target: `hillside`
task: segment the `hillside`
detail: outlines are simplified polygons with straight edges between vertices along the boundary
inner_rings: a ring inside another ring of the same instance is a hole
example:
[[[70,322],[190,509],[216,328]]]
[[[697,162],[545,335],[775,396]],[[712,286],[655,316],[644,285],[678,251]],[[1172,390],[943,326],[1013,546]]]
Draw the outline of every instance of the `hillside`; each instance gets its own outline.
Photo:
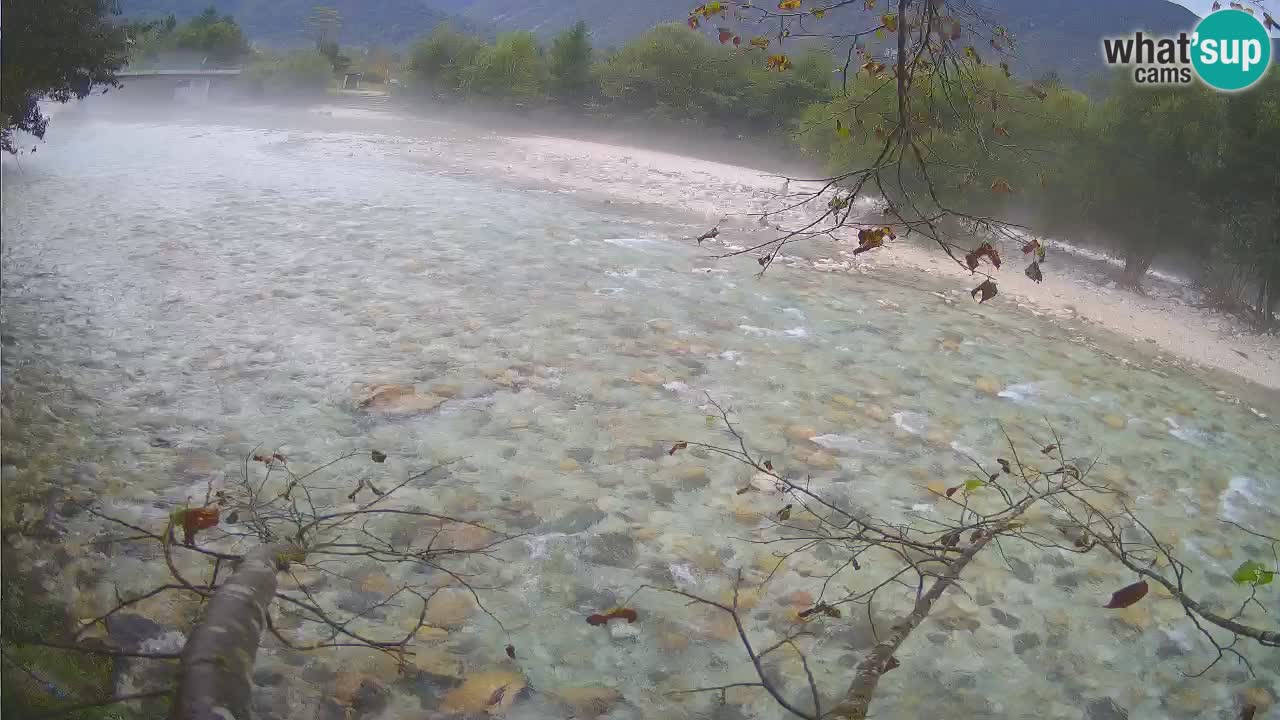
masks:
[[[484,34],[503,30],[529,29],[546,38],[582,18],[590,25],[597,48],[616,46],[659,23],[683,20],[696,2],[689,0],[658,0],[607,2],[596,0],[222,0],[216,4],[220,12],[235,14],[253,40],[275,45],[303,44],[302,22],[316,3],[336,7],[344,19],[343,43],[405,45],[445,20]],[[1009,28],[1018,41],[1015,71],[1032,78],[1054,69],[1067,82],[1080,87],[1103,68],[1100,52],[1101,37],[1141,29],[1162,34],[1191,28],[1197,20],[1192,12],[1167,0],[1074,0],[1065,3],[1052,0],[982,0],[993,19]],[[183,19],[200,12],[211,0],[121,0],[127,16],[158,16],[173,12]],[[831,14],[823,23],[832,28],[862,28],[878,14],[847,8]]]
[[[303,22],[315,5],[323,5],[337,9],[344,21],[340,38],[343,44],[405,46],[446,20],[464,29],[491,34],[484,25],[450,13],[445,8],[451,3],[431,0],[120,0],[122,12],[126,17],[143,18],[162,17],[172,12],[181,21],[198,14],[212,3],[220,13],[233,15],[253,41],[274,46],[304,45],[309,42],[303,31]]]

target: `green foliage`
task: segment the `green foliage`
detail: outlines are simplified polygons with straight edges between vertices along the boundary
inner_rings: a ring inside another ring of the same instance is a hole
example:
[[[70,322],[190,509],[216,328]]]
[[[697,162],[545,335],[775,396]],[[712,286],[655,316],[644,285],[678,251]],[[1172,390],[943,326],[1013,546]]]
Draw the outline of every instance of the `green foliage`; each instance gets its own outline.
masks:
[[[1255,586],[1262,586],[1272,583],[1276,571],[1269,570],[1263,565],[1255,561],[1246,561],[1233,573],[1232,580],[1238,584],[1247,584]]]
[[[805,54],[785,74],[767,71],[761,53],[748,53],[713,44],[681,23],[659,26],[629,43],[595,68],[602,95],[624,107],[648,110],[656,116],[680,120],[695,120],[727,127],[763,131],[788,127],[805,104],[830,98],[831,61],[828,54],[817,49]]]
[[[586,23],[579,20],[573,27],[557,35],[553,40],[548,66],[550,77],[550,84],[552,95],[560,99],[569,100],[582,100],[592,95],[591,82],[592,45]]]
[[[246,69],[246,76],[251,82],[260,83],[263,89],[275,95],[302,94],[321,94],[329,87],[333,78],[330,60],[314,49],[292,51],[282,55],[261,55],[253,60]]]
[[[414,44],[411,49],[408,69],[416,85],[423,91],[455,93],[462,89],[462,72],[471,65],[484,47],[484,43],[475,37],[455,30],[449,23],[442,23],[434,28],[427,37]]]
[[[514,32],[500,35],[494,45],[484,47],[476,56],[472,64],[466,67],[461,74],[461,87],[469,95],[496,98],[534,99],[545,95],[548,74],[546,64],[537,43],[536,36],[530,32]]]
[[[229,65],[238,63],[249,51],[249,45],[240,27],[234,18],[229,15],[219,17],[216,8],[210,6],[187,24],[176,28],[173,32],[173,44],[178,49],[202,53],[207,56],[209,64]]]
[[[5,659],[0,662],[0,678],[4,691],[0,696],[0,716],[17,718],[30,717],[56,712],[58,708],[83,702],[85,698],[109,697],[112,691],[112,662],[110,658],[34,646],[5,643]],[[15,575],[16,558],[5,557],[6,572],[0,590],[0,622],[9,636],[50,640],[64,635],[66,621],[64,608],[46,598],[39,598],[24,583],[24,578]],[[72,720],[124,720],[136,716],[126,708],[114,706],[61,715]]]
[[[95,86],[116,86],[115,73],[127,60],[125,26],[113,22],[112,16],[119,13],[115,0],[42,0],[38,2],[12,2],[6,0],[3,5],[4,25],[10,29],[21,28],[21,32],[5,32],[0,52],[0,151],[16,152],[12,132],[18,129],[42,138],[48,123],[37,103],[42,98],[62,102],[87,96]]]

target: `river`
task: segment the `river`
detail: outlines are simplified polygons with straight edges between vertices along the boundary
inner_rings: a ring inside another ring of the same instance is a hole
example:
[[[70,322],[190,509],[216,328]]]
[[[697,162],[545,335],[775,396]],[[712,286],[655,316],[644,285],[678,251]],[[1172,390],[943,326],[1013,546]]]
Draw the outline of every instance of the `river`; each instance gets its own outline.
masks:
[[[649,582],[723,598],[738,567],[758,581],[771,556],[761,516],[778,510],[768,493],[737,494],[751,474],[734,462],[702,452],[667,453],[672,439],[733,443],[711,420],[708,397],[733,408],[750,443],[831,496],[886,517],[942,516],[926,485],[965,478],[968,452],[989,461],[1006,453],[1000,426],[1043,443],[1051,422],[1077,457],[1099,457],[1101,477],[1131,492],[1135,505],[1195,569],[1187,587],[1225,607],[1243,598],[1227,577],[1242,561],[1270,556],[1217,517],[1275,531],[1280,497],[1280,408],[1173,367],[1159,367],[1120,343],[1013,306],[978,305],[928,276],[825,273],[779,265],[758,279],[753,258],[717,262],[687,239],[707,229],[710,198],[759,193],[735,180],[673,172],[621,195],[593,192],[590,159],[546,151],[543,141],[335,107],[326,113],[253,113],[214,120],[175,113],[146,122],[91,114],[56,124],[39,153],[4,162],[3,343],[6,398],[27,382],[44,423],[79,427],[88,459],[74,467],[33,461],[40,448],[5,440],[8,482],[49,484],[95,499],[106,511],[160,528],[168,512],[237,477],[244,455],[261,445],[306,469],[352,449],[377,448],[390,458],[335,471],[338,485],[359,476],[393,485],[415,469],[453,460],[447,471],[404,489],[404,500],[529,534],[503,545],[481,598],[505,627],[470,609],[425,647],[424,673],[398,678],[380,658],[358,650],[295,654],[268,642],[258,657],[262,717],[314,718],[353,672],[379,678],[382,717],[428,717],[458,679],[489,671],[518,673],[528,681],[510,717],[565,718],[552,692],[567,685],[617,688],[623,699],[606,703],[609,717],[783,717],[763,694],[669,695],[673,690],[751,679],[751,667],[722,618],[659,593],[640,593],[635,637],[583,621]],[[1280,654],[1242,645],[1258,677],[1228,657],[1201,679],[1184,677],[1213,659],[1176,603],[1155,599],[1121,616],[1099,607],[1132,578],[1107,563],[1013,542],[974,567],[965,591],[915,636],[882,686],[877,718],[954,717],[1215,718],[1233,708],[1240,688],[1277,685]],[[107,568],[94,584],[65,590],[83,614],[166,576],[163,562],[91,546],[102,525],[82,515],[66,523],[73,565]],[[789,595],[815,592],[842,559],[827,550],[796,559],[771,579],[746,625],[763,642],[786,625]],[[806,647],[822,687],[842,691],[858,650],[871,643],[862,617],[825,622]],[[317,598],[348,608],[384,587],[429,580],[420,568],[381,569],[353,562],[341,572],[366,579],[359,587],[318,580]],[[373,385],[413,384],[431,410],[391,416],[361,406]],[[802,670],[790,655],[775,665],[793,694],[803,690]],[[416,607],[383,608],[376,624],[397,627]],[[1274,624],[1277,590],[1265,587],[1269,614],[1248,617]]]

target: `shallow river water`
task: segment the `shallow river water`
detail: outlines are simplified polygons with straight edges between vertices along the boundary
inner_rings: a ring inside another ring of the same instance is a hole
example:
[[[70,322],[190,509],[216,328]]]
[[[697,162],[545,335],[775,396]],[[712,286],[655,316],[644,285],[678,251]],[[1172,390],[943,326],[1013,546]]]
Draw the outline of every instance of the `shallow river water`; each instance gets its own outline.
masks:
[[[1224,607],[1244,598],[1225,576],[1265,548],[1217,520],[1228,517],[1262,530],[1280,528],[1280,408],[1177,370],[1119,361],[1128,348],[1007,305],[978,306],[926,277],[823,274],[780,267],[757,279],[752,261],[714,262],[687,240],[707,223],[685,209],[632,206],[502,173],[514,144],[479,131],[424,124],[213,123],[175,118],[145,123],[110,120],[67,122],[37,154],[4,164],[3,350],[7,385],[44,372],[66,380],[39,395],[52,424],[80,418],[93,461],[34,479],[33,449],[6,443],[7,482],[46,481],[92,496],[113,513],[160,528],[168,511],[238,476],[243,455],[261,444],[306,469],[351,449],[378,448],[390,459],[339,466],[326,480],[348,488],[357,476],[389,485],[435,462],[457,462],[402,491],[407,502],[526,534],[498,547],[499,562],[469,565],[497,622],[463,602],[422,645],[421,672],[400,676],[383,658],[353,650],[293,654],[268,641],[259,656],[258,703],[264,717],[311,718],[348,703],[363,717],[432,718],[459,680],[488,672],[516,673],[529,688],[503,707],[511,717],[568,718],[558,687],[607,687],[622,694],[588,708],[604,717],[784,717],[763,694],[671,695],[671,691],[753,678],[736,635],[720,616],[667,595],[644,592],[630,601],[642,617],[628,632],[592,627],[583,620],[650,582],[722,599],[736,570],[759,583],[777,546],[756,545],[779,502],[767,493],[736,494],[751,478],[745,467],[703,452],[666,453],[672,438],[728,444],[733,439],[708,420],[708,396],[733,409],[748,440],[788,473],[851,505],[894,518],[942,513],[925,485],[963,481],[970,453],[988,462],[1006,452],[1000,425],[1043,442],[1051,422],[1076,456],[1101,459],[1095,473],[1130,492],[1137,507],[1195,569],[1188,587]],[[1241,690],[1276,686],[1280,653],[1241,645],[1258,675],[1228,658],[1200,679],[1184,677],[1213,659],[1176,604],[1157,598],[1120,616],[1099,606],[1132,578],[1101,561],[1007,543],[1004,554],[978,562],[966,589],[914,636],[883,683],[875,717],[1232,718]],[[92,586],[65,590],[84,616],[166,575],[163,562],[86,545],[103,527],[83,515],[67,524],[74,562],[109,568]],[[758,645],[768,645],[841,558],[822,550],[792,560],[755,594],[746,624]],[[838,694],[871,637],[861,611],[821,623],[803,645],[821,687]],[[412,565],[383,569],[355,562],[336,569],[355,585],[312,574],[317,598],[344,608],[371,604],[390,586],[437,581]],[[413,384],[431,410],[389,417],[360,406],[371,385]],[[770,665],[793,697],[803,689],[803,669],[789,654]],[[418,612],[408,603],[378,610],[370,627],[395,629]],[[372,706],[348,688],[353,673],[386,690]],[[1274,625],[1280,604],[1271,588],[1251,620]],[[403,522],[392,530],[405,536],[427,531]],[[891,624],[892,608],[875,607],[880,623]]]

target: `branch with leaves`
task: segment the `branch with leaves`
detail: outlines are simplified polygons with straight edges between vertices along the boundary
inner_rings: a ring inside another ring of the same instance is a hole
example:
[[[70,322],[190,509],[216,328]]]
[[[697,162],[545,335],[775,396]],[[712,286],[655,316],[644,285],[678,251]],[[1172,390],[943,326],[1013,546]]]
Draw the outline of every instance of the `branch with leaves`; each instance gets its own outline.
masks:
[[[969,478],[951,487],[929,489],[947,511],[943,519],[912,513],[907,521],[880,518],[844,505],[813,489],[810,481],[796,479],[750,447],[728,410],[709,397],[707,402],[735,443],[729,447],[681,439],[670,447],[672,455],[695,447],[747,466],[754,475],[738,494],[766,492],[776,495],[780,506],[755,533],[750,542],[788,547],[756,592],[760,592],[786,563],[821,546],[836,551],[839,567],[825,578],[813,605],[797,613],[798,627],[768,641],[750,638],[738,599],[743,589],[742,571],[738,572],[730,603],[671,588],[656,588],[730,615],[757,679],[683,691],[724,693],[734,687],[760,687],[793,716],[809,719],[866,719],[882,677],[899,666],[897,654],[929,619],[936,605],[949,591],[964,592],[965,573],[981,554],[996,551],[1003,557],[1005,543],[1023,543],[1080,555],[1101,552],[1135,575],[1138,581],[1115,592],[1105,608],[1119,610],[1143,601],[1150,581],[1160,584],[1216,649],[1217,657],[1204,669],[1187,675],[1200,675],[1228,654],[1238,658],[1252,674],[1252,666],[1236,647],[1243,641],[1275,648],[1278,629],[1254,626],[1241,618],[1251,602],[1261,609],[1256,592],[1273,581],[1278,539],[1238,526],[1243,533],[1271,542],[1271,565],[1252,560],[1240,566],[1233,579],[1250,591],[1236,613],[1226,616],[1191,594],[1182,581],[1189,568],[1131,510],[1122,491],[1089,477],[1097,461],[1071,460],[1054,430],[1051,443],[1035,442],[1036,462],[1024,456],[1017,442],[1005,432],[1010,457],[987,462],[969,458],[974,470]],[[826,703],[797,641],[812,623],[838,620],[862,607],[876,641],[855,666],[846,688]],[[807,704],[788,697],[762,665],[763,656],[787,646],[799,657],[808,683]],[[905,601],[908,607],[890,611],[895,618],[886,628],[877,623],[875,608]],[[1049,512],[1053,533],[1027,519],[1034,508]],[[855,590],[836,590],[841,574],[860,583]],[[1232,635],[1226,641],[1214,635],[1209,628],[1223,629]]]
[[[293,651],[362,646],[388,655],[402,668],[413,661],[413,643],[420,630],[431,627],[430,603],[444,590],[465,593],[501,628],[502,622],[486,608],[480,593],[494,589],[476,583],[503,544],[517,537],[478,521],[434,512],[399,501],[404,489],[442,473],[450,463],[436,465],[389,486],[360,475],[353,483],[320,484],[320,474],[355,459],[385,463],[385,452],[352,451],[306,472],[295,472],[284,454],[251,452],[244,457],[239,479],[221,488],[208,485],[203,503],[173,512],[162,530],[127,521],[86,505],[82,509],[129,534],[102,540],[158,545],[172,581],[120,600],[109,610],[85,622],[65,640],[21,636],[20,628],[6,628],[4,644],[33,645],[118,658],[178,662],[176,686],[72,706],[65,711],[172,695],[171,718],[187,720],[214,720],[222,707],[236,717],[250,717],[251,670],[263,636]],[[201,619],[191,630],[182,653],[144,652],[84,639],[86,635],[122,611],[167,593],[179,593],[204,606]],[[311,570],[322,579],[358,584],[382,597],[362,611],[341,610],[319,600],[298,570]],[[370,587],[329,566],[361,559],[384,569],[402,568],[423,582],[394,584],[388,577]],[[398,634],[388,635],[374,616],[378,610],[414,606],[417,614]],[[402,539],[393,526],[410,519],[421,534],[416,540]],[[194,574],[192,560],[203,558],[211,567],[206,577]],[[284,590],[279,585],[281,576],[292,581]]]

